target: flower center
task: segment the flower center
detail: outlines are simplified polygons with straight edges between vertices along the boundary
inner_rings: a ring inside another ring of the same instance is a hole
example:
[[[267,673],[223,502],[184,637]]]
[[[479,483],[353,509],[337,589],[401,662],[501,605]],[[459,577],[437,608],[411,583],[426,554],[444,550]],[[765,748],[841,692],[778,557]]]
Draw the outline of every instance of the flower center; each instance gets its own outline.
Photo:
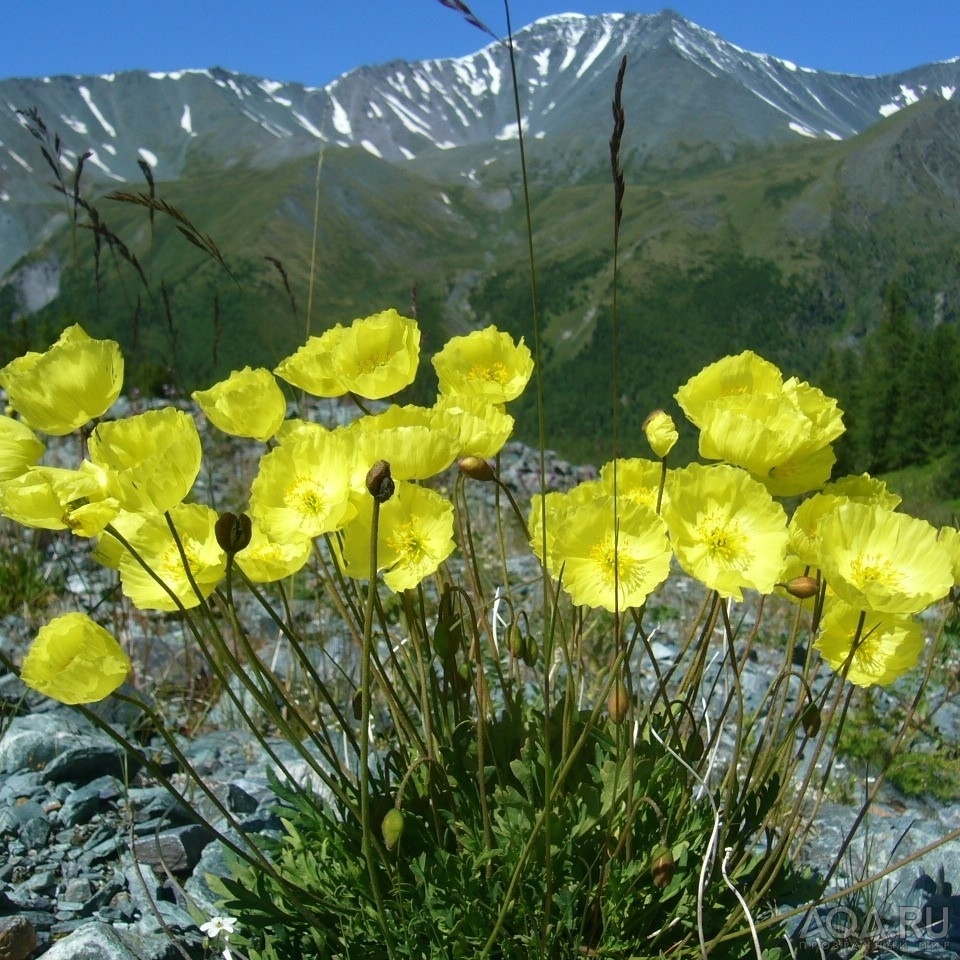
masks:
[[[508,376],[506,367],[501,361],[494,361],[492,362],[475,364],[470,370],[467,376],[468,380],[474,380],[498,383],[502,385],[507,382]]]
[[[851,566],[851,573],[853,581],[861,588],[869,584],[876,583],[890,587],[895,585],[897,581],[896,570],[887,558],[878,555],[862,554],[854,559]]]
[[[712,560],[724,566],[740,567],[746,559],[746,538],[736,521],[726,516],[708,515],[700,520],[697,529],[698,535]]]
[[[590,558],[607,589],[612,589],[618,582],[622,591],[643,579],[644,567],[636,559],[624,553],[622,548],[617,552],[612,541],[608,540],[595,544],[590,550]]]
[[[287,505],[299,512],[302,516],[314,518],[323,518],[328,508],[328,502],[321,489],[313,479],[300,476],[295,479],[286,498]]]
[[[178,579],[184,578],[185,574],[183,563],[178,546],[172,542],[164,551],[163,555],[158,565],[158,572],[168,585]],[[196,541],[181,534],[180,537],[184,555],[191,571],[195,571],[200,567],[198,548]]]
[[[357,372],[360,374],[368,374],[374,371],[383,365],[388,359],[388,354],[383,351],[379,351],[373,353],[362,359],[359,359],[357,363]]]
[[[413,521],[407,521],[396,526],[386,540],[387,545],[398,555],[400,563],[411,566],[419,565],[429,553],[422,539],[417,532]]]

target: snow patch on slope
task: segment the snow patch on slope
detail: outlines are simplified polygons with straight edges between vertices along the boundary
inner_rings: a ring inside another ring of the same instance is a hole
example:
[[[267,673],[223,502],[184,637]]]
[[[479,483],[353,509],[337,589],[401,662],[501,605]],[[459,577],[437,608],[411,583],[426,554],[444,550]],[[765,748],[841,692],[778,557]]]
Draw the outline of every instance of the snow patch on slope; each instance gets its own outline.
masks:
[[[117,134],[115,129],[106,119],[94,102],[89,90],[86,86],[82,85],[78,87],[78,91],[91,113],[110,137],[116,138]]]

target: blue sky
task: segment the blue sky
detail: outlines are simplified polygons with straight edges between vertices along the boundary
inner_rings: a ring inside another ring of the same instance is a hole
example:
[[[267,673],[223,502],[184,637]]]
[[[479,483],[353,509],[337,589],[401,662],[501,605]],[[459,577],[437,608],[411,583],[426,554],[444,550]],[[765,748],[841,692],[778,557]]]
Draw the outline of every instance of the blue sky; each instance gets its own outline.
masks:
[[[391,60],[457,56],[472,52],[485,44],[486,37],[436,0],[119,0],[20,0],[6,4],[1,20],[4,36],[0,51],[0,77],[33,77],[64,73],[104,73],[132,69],[168,70],[216,65],[272,79],[321,85],[353,67]],[[665,5],[739,46],[791,60],[802,66],[860,74],[888,73],[960,55],[960,2],[956,0],[673,0]],[[595,13],[616,11],[655,12],[661,5],[625,5],[614,0],[510,0],[514,29],[540,17],[563,12]],[[500,35],[506,31],[503,0],[466,0],[474,13]]]

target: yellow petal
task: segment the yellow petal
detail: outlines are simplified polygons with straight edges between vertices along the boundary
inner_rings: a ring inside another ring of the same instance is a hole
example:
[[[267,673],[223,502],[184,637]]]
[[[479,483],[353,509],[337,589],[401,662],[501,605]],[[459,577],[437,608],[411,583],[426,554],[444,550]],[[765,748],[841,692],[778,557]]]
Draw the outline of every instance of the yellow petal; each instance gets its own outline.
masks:
[[[91,703],[101,700],[115,690],[124,682],[131,668],[130,660],[111,634],[83,613],[69,613],[53,620],[41,628],[24,659],[20,677],[27,686],[65,704]]]
[[[116,421],[99,424],[89,439],[90,459],[110,474],[110,491],[127,511],[163,512],[182,502],[190,490],[199,472],[201,460],[201,444],[195,423],[189,414],[169,406]]]
[[[252,369],[248,366],[239,371],[233,371],[228,378],[205,390],[194,391],[192,396],[212,423],[221,431],[234,436],[254,438],[264,442],[274,436],[284,419],[286,412],[286,401],[272,374],[264,368]]]
[[[490,326],[463,336],[451,338],[433,358],[432,362],[438,376],[440,392],[446,396],[473,396],[495,404],[504,403],[517,398],[523,391],[533,371],[533,359],[522,338],[517,344],[508,334]]]
[[[122,385],[124,364],[119,346],[115,341],[91,339],[78,324],[65,330],[58,341],[43,354],[31,355],[7,365],[0,373],[0,383],[6,388],[10,405],[36,430],[53,435],[64,435],[106,412],[118,397]]]

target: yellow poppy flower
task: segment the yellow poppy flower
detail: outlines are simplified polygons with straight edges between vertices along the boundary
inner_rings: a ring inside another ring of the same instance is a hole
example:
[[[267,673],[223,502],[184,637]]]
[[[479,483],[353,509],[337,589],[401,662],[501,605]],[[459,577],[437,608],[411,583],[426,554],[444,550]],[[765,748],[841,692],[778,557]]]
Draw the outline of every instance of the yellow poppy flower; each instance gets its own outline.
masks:
[[[351,485],[359,489],[368,469],[380,459],[390,463],[392,477],[396,480],[426,479],[442,472],[454,462],[459,452],[459,438],[453,419],[441,410],[408,405],[404,406],[392,406],[380,414],[365,416],[336,431],[338,435],[349,437],[356,448],[356,472]]]
[[[952,570],[954,581],[954,586],[960,585],[960,532],[954,527],[945,526],[940,529],[938,535],[938,540],[946,549],[950,557]]]
[[[53,479],[57,468],[33,466],[11,480],[0,483],[0,514],[24,526],[41,529],[66,529],[65,507],[54,490]]]
[[[98,425],[89,438],[90,459],[110,475],[110,493],[129,511],[163,512],[182,502],[190,490],[199,472],[201,460],[201,444],[195,423],[190,415],[170,406]]]
[[[384,570],[384,583],[397,593],[414,587],[437,570],[442,562],[454,552],[452,505],[435,491],[410,483],[398,482],[393,496],[380,507],[378,534],[378,570]],[[360,498],[358,515],[342,531],[342,560],[345,573],[353,579],[370,579],[370,547],[373,501],[368,494]]]
[[[286,401],[272,373],[264,368],[252,369],[248,366],[239,371],[233,371],[226,380],[220,382],[208,389],[194,391],[191,395],[209,419],[219,430],[230,435],[257,439],[264,442],[273,437],[283,421],[286,413]]]
[[[334,397],[350,392],[367,399],[380,399],[390,396],[414,381],[419,361],[420,330],[414,320],[400,316],[396,310],[390,309],[353,322],[349,328],[338,325],[318,337],[311,337],[306,344],[279,365],[275,371],[276,375],[315,396]]]
[[[831,495],[862,503],[873,503],[880,507],[893,510],[901,503],[901,497],[897,494],[888,490],[885,482],[866,473],[859,475],[847,475],[836,479],[826,484],[820,493],[827,495]]]
[[[37,464],[45,450],[45,446],[26,424],[9,416],[0,415],[0,482],[12,479],[22,473],[28,468]]]
[[[790,497],[821,488],[829,479],[836,460],[836,456],[831,446],[827,445],[811,450],[799,449],[786,459],[771,467],[765,478],[760,478],[773,496]]]
[[[788,527],[790,552],[803,563],[813,568],[820,568],[820,548],[819,527],[822,519],[843,503],[851,502],[847,497],[828,495],[822,492],[805,500],[798,505],[790,519]]]
[[[78,324],[64,330],[57,342],[42,354],[29,354],[14,361],[0,370],[0,383],[7,391],[9,403],[33,429],[52,435],[65,435],[106,412],[119,395],[123,378],[123,359],[116,341],[91,339]]]
[[[350,501],[350,492],[356,471],[356,453],[352,438],[343,431],[329,431],[315,424],[304,424],[270,452],[261,457],[257,475],[252,484],[249,515],[255,519],[269,538],[283,543],[310,539],[335,530],[351,519],[356,510]]]
[[[742,600],[742,588],[751,588],[766,594],[771,592],[778,581],[784,565],[787,540],[786,515],[762,484],[742,469],[724,464],[709,466],[692,464],[667,476],[668,499],[663,510],[677,559],[685,571],[723,596]]]
[[[494,404],[505,403],[517,398],[523,391],[533,372],[533,359],[522,338],[517,344],[507,333],[498,331],[493,325],[464,336],[452,337],[433,358],[432,362],[438,376],[440,393],[446,396],[473,396]]]
[[[779,394],[783,387],[782,374],[776,366],[751,351],[745,351],[738,355],[725,357],[706,367],[680,387],[675,397],[687,418],[699,428],[703,428],[707,405],[721,398],[753,394],[774,395]]]
[[[562,584],[575,604],[614,610],[640,606],[654,589],[667,578],[670,569],[671,551],[664,522],[649,506],[622,500],[616,514],[617,530],[614,526],[614,498],[609,495],[595,498],[567,513],[562,523],[558,524],[550,543],[548,565],[551,575],[556,578],[562,574]]]
[[[821,443],[829,443],[841,436],[845,430],[842,420],[842,414],[835,399],[827,396],[818,388],[791,376],[783,385],[783,394],[791,400],[796,407],[812,425],[814,433]]]
[[[334,357],[344,331],[343,325],[338,324],[318,336],[312,336],[293,354],[282,361],[274,371],[276,376],[314,396],[321,397],[333,397],[342,396],[346,391],[340,381],[334,362]]]
[[[558,533],[572,516],[583,506],[599,498],[603,498],[611,494],[601,480],[588,480],[581,483],[566,492],[552,491],[542,496],[538,494],[532,497],[528,520],[531,546],[541,563],[547,562],[543,554],[543,524],[545,518],[546,526],[547,557],[552,554],[554,542]]]
[[[123,549],[118,564],[123,592],[138,609],[170,611],[178,609],[177,599],[187,609],[198,606],[200,600],[186,572],[180,550],[165,516],[157,513],[135,519],[127,525],[121,517],[114,525],[153,573],[164,583],[162,587],[129,551]],[[197,504],[178,504],[169,511],[192,576],[203,598],[208,597],[225,575],[226,557],[216,538],[215,527],[218,516],[211,508]]]
[[[656,510],[662,475],[662,463],[642,458],[620,458],[616,462],[617,497],[642,504]],[[606,494],[613,495],[614,462],[612,460],[600,468],[600,487]],[[664,501],[667,494],[664,490]]]
[[[945,595],[953,584],[951,560],[947,548],[937,541],[936,529],[924,521],[871,504],[845,502],[824,516],[818,530],[820,563],[827,582],[841,600],[856,608],[878,612],[907,614],[919,612]]]
[[[130,660],[111,634],[85,614],[74,612],[55,618],[41,628],[26,655],[21,668],[21,679],[28,687],[65,704],[91,703],[101,700],[117,689],[125,680],[131,668]]]
[[[252,582],[267,583],[283,579],[299,571],[309,560],[313,547],[313,541],[306,537],[292,537],[281,542],[273,539],[264,532],[257,518],[253,518],[251,538],[249,544],[235,554],[235,563]]]
[[[888,491],[884,482],[866,474],[841,477],[824,485],[821,491],[802,502],[795,510],[789,524],[789,550],[806,564],[814,568],[820,568],[820,547],[819,528],[821,520],[843,503],[856,502],[875,505],[892,511],[900,502],[901,497]]]
[[[706,368],[680,388],[676,396],[688,417],[700,428],[699,452],[705,459],[722,460],[744,468],[777,496],[793,496],[821,486],[828,480],[835,460],[830,444],[843,432],[842,417],[835,400],[827,397],[818,389],[793,377],[784,384],[778,368],[748,350],[736,357],[728,357]]]
[[[0,483],[0,513],[27,527],[50,529],[69,529],[78,535],[88,537],[97,535],[119,511],[119,503],[108,494],[106,474],[87,460],[77,469],[35,466],[9,481]]]
[[[401,316],[394,308],[356,321],[342,333],[334,355],[335,368],[344,392],[348,391],[368,399],[381,399],[391,396],[414,381],[419,361],[420,331],[415,321]]]
[[[478,398],[450,396],[446,397],[440,395],[433,407],[445,429],[457,437],[458,445],[457,459],[470,456],[489,459],[498,454],[514,430],[514,418],[500,405],[492,404]]]
[[[860,630],[859,639],[851,659],[862,611],[836,600],[830,603],[821,623],[820,632],[814,646],[835,671],[840,671],[850,661],[846,679],[857,686],[887,685],[895,681],[915,665],[924,645],[923,636],[919,625],[907,616],[867,612]]]

